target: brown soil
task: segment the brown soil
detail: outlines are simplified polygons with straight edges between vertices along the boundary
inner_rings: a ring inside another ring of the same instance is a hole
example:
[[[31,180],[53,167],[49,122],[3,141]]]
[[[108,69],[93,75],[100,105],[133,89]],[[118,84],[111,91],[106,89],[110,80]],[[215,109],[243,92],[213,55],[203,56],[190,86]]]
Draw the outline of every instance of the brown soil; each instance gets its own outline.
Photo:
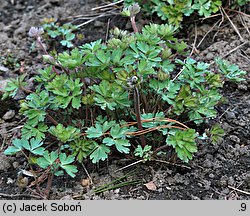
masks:
[[[247,73],[245,81],[238,84],[227,83],[222,92],[228,101],[217,108],[220,117],[211,121],[218,121],[227,133],[222,142],[215,145],[203,143],[198,144],[199,150],[192,161],[186,167],[161,163],[138,164],[118,172],[114,171],[133,162],[124,160],[112,160],[97,166],[86,163],[86,167],[95,185],[89,188],[81,185],[82,179],[88,179],[82,166],[79,166],[79,172],[74,179],[66,176],[55,178],[50,199],[136,199],[171,200],[180,199],[184,200],[195,199],[249,199],[249,195],[243,192],[250,192],[250,90],[250,73]],[[39,26],[43,18],[53,18],[62,22],[76,20],[75,25],[86,21],[71,17],[73,16],[96,13],[90,9],[104,4],[104,1],[86,0],[74,0],[70,1],[62,0],[7,0],[0,3],[0,33],[1,55],[6,57],[8,53],[13,55],[15,62],[11,65],[0,68],[0,91],[9,79],[24,72],[29,74],[30,78],[42,67],[42,61],[37,52],[32,52],[31,47],[32,41],[26,36],[30,26]],[[191,30],[195,27],[190,28],[189,32],[181,36],[192,46],[196,35],[196,46],[206,33],[210,32],[195,53],[197,59],[211,63],[215,57],[220,56],[236,64],[242,69],[250,72],[250,35],[248,30],[242,26],[238,13],[231,18],[239,30],[244,42],[240,40],[238,35],[226,19],[221,25],[211,29],[217,20],[207,20],[206,22],[197,24],[197,31]],[[27,161],[19,155],[15,157],[7,157],[2,153],[7,146],[11,144],[12,139],[20,134],[20,127],[23,123],[22,117],[18,115],[18,101],[25,96],[21,94],[14,100],[0,101],[0,199],[34,199],[28,190],[20,190],[16,183],[18,170],[26,168]],[[117,27],[131,28],[125,19],[118,15],[112,15],[97,19],[81,28],[84,39],[78,43],[83,43],[106,37],[107,28]],[[140,179],[140,183],[97,194],[93,193],[93,188],[108,183],[117,178],[123,176],[131,170],[135,170],[126,180]],[[157,190],[149,190],[144,184],[152,181],[155,185]],[[241,16],[250,27],[250,21],[249,16]],[[22,64],[21,68],[16,68],[14,63]],[[241,189],[242,193],[232,188]]]

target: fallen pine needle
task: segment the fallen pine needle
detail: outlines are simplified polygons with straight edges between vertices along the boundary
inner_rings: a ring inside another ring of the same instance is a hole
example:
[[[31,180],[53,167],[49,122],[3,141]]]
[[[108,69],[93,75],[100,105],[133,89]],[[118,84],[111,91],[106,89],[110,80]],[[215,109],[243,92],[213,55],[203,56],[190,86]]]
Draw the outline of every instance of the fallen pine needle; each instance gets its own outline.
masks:
[[[250,192],[247,192],[234,187],[230,186],[227,187],[229,188],[242,193],[248,195],[250,195]]]

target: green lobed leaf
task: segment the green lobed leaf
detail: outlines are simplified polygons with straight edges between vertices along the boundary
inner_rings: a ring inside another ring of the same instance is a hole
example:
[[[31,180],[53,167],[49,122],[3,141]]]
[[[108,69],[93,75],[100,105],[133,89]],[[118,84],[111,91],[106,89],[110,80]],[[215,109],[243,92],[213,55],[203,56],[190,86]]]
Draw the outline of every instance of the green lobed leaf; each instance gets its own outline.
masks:
[[[211,129],[209,131],[210,136],[212,143],[212,144],[216,144],[216,143],[221,141],[222,139],[223,141],[223,137],[225,134],[225,132],[218,123],[214,125],[213,125]]]
[[[57,124],[57,126],[51,126],[48,131],[50,133],[54,136],[59,140],[65,143],[69,141],[71,141],[78,137],[79,133],[80,133],[80,129],[76,128],[72,126],[68,126],[66,127],[61,124]]]
[[[128,140],[124,139],[113,139],[108,137],[103,139],[103,143],[107,145],[108,146],[110,146],[115,145],[116,149],[120,152],[123,153],[128,154],[130,150],[130,149],[126,147],[129,147],[131,145]]]
[[[60,165],[61,168],[65,170],[67,174],[71,176],[73,178],[76,176],[75,173],[78,172],[77,167],[74,165]]]
[[[103,121],[101,122],[96,122],[95,126],[93,126],[89,128],[86,131],[88,139],[89,138],[96,138],[100,137],[106,132],[114,125],[117,123],[114,121],[107,121],[103,122]]]
[[[66,171],[71,177],[75,177],[75,173],[78,171],[76,166],[74,165],[69,165],[75,161],[75,157],[72,155],[67,156],[65,153],[61,153],[60,155],[59,153],[60,164],[59,162],[60,167]]]
[[[13,155],[22,150],[20,149],[15,146],[9,146],[4,152],[4,154],[9,155]]]
[[[114,127],[113,125],[110,131],[110,135],[111,135],[113,139],[121,138],[125,138],[126,137],[126,133],[128,130],[128,128],[124,127],[120,127],[119,123],[118,125],[117,123]]]
[[[30,139],[31,137],[35,137],[40,140],[45,138],[45,133],[47,132],[48,128],[48,126],[43,123],[37,123],[39,124],[35,127],[32,126],[28,124],[25,124],[23,128],[22,129],[22,138],[26,139]]]
[[[65,153],[61,153],[59,156],[60,161],[61,165],[67,165],[73,162],[74,162],[75,157],[71,155],[70,154],[67,158],[67,155]]]
[[[43,157],[39,157],[37,160],[37,163],[40,167],[45,169],[46,168],[49,166],[55,165],[55,161],[56,161],[58,157],[58,153],[54,151],[53,151],[50,153],[46,150],[43,155]]]
[[[197,148],[195,140],[196,136],[197,136],[195,130],[193,129],[188,129],[186,130],[180,131],[180,130],[175,132],[175,134],[171,135],[168,136],[166,140],[167,145],[170,145],[174,147],[178,157],[183,161],[187,163],[188,161],[192,159],[193,155],[193,153],[197,152]]]
[[[7,155],[11,155],[15,154],[20,151],[25,147],[29,146],[29,142],[27,140],[21,139],[14,139],[13,144],[13,146],[10,146],[3,152]]]
[[[103,161],[107,159],[108,157],[109,152],[110,154],[110,150],[106,145],[102,144],[101,145],[97,145],[95,149],[90,156],[90,160],[91,159],[93,163],[96,163],[100,161],[101,160]]]

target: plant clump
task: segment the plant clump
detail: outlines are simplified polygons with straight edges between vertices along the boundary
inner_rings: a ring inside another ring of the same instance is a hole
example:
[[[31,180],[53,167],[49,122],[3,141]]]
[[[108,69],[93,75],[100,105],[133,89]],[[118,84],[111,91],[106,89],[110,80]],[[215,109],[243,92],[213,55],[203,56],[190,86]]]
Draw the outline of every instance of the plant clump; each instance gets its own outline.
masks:
[[[124,3],[126,7],[132,4],[137,3],[141,6],[144,13],[150,15],[155,14],[164,21],[166,21],[171,24],[179,28],[184,18],[184,17],[188,17],[196,13],[201,17],[208,17],[217,12],[219,12],[220,8],[225,4],[225,1],[219,0],[146,0],[148,1],[140,0],[125,0]],[[235,8],[249,4],[249,0],[233,0],[235,1],[230,1],[230,5],[227,5],[228,7]]]
[[[32,166],[41,168],[56,176],[61,175],[65,172],[73,178],[77,172],[76,161],[81,162],[85,159],[89,159],[93,164],[104,160],[117,153],[121,157],[130,157],[151,160],[173,147],[178,158],[184,162],[189,162],[197,150],[197,139],[205,139],[215,142],[220,139],[223,132],[218,126],[207,132],[206,136],[199,134],[198,127],[204,123],[206,119],[215,118],[217,115],[216,108],[222,97],[219,91],[225,80],[241,81],[245,73],[235,66],[230,66],[222,60],[218,60],[219,71],[214,72],[210,69],[210,65],[185,56],[187,52],[187,45],[175,38],[176,28],[170,24],[151,24],[144,26],[141,32],[137,32],[135,19],[131,19],[135,32],[133,33],[116,28],[111,31],[110,39],[106,42],[99,40],[84,44],[67,51],[53,55],[48,53],[43,45],[42,37],[43,31],[39,28],[32,28],[29,35],[34,37],[44,52],[45,67],[35,76],[36,90],[29,89],[29,93],[25,99],[20,102],[20,113],[27,119],[21,130],[21,137],[14,140],[12,145],[5,150],[5,154],[12,155],[21,152]],[[23,77],[8,84],[4,97],[15,96],[17,89],[26,89]],[[138,8],[129,7],[123,13],[131,18],[135,16]]]

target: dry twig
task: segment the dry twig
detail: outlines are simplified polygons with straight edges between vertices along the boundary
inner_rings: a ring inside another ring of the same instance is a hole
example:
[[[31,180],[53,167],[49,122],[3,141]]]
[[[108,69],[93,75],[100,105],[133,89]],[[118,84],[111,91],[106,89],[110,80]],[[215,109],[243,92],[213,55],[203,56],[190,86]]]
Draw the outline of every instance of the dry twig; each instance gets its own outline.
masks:
[[[93,185],[93,182],[91,177],[84,164],[82,163],[83,168],[88,177],[89,181],[90,179],[90,184]]]
[[[199,19],[203,21],[207,19],[216,17],[222,15],[218,13],[219,14],[214,14],[210,16],[202,18]]]
[[[39,196],[28,194],[8,194],[0,193],[0,197],[8,198],[12,199],[23,198],[28,198],[41,199],[41,197]]]
[[[173,82],[177,79],[182,72],[183,72],[184,68],[182,68],[178,74],[172,79]]]
[[[135,165],[140,163],[144,161],[145,160],[140,160],[138,161],[137,161],[128,165],[125,166],[115,171],[116,172],[120,171]]]
[[[219,19],[206,33],[200,41],[197,46],[198,49],[199,47],[207,36],[216,26],[220,21]]]
[[[166,161],[157,159],[153,159],[153,161],[154,161],[167,164],[169,165],[181,167],[182,168],[190,169],[192,168],[185,165],[173,163]]]
[[[197,26],[195,22],[195,39],[194,37],[193,47],[191,52],[189,56],[192,56],[193,54],[197,49],[196,50],[197,37],[198,33],[197,35]]]
[[[110,23],[110,19],[108,19],[107,27],[106,31],[105,42],[106,44],[108,40],[109,31]]]
[[[250,195],[250,192],[244,191],[234,187],[230,186],[227,187],[229,188],[242,193],[248,195]]]
[[[114,6],[118,4],[123,2],[125,0],[121,0],[116,2],[115,2],[101,6],[100,6],[93,8],[92,7],[92,11],[101,9],[109,7]]]
[[[245,18],[244,20],[243,15],[239,14],[239,16],[241,23],[247,31],[250,37],[250,32],[249,28],[246,23]]]
[[[225,58],[226,57],[232,53],[237,50],[241,47],[247,44],[248,43],[250,42],[246,41],[243,43],[231,50],[227,53],[222,56],[221,57],[221,58]]]
[[[228,8],[227,8],[224,10],[231,11],[238,13],[242,15],[250,18],[250,15],[245,13],[241,11]]]
[[[219,57],[223,59],[225,58],[229,55],[237,50],[241,47],[249,43],[250,42],[246,41],[243,43],[231,50],[227,53],[221,56]],[[215,61],[213,61],[210,63],[211,65],[215,63]]]
[[[245,51],[241,49],[241,51],[242,53],[238,53],[250,63],[250,58],[249,55]],[[242,54],[242,53],[244,53]],[[244,54],[244,55],[243,55]]]
[[[237,28],[232,21],[225,11],[223,7],[221,7],[222,12],[223,12],[231,24],[235,31],[238,35],[240,37],[241,41],[244,41],[244,39],[241,35]]]
[[[112,15],[114,15],[114,10],[110,11],[108,12],[110,13],[104,13],[94,17],[87,21],[78,25],[77,24],[77,28],[79,28],[92,22],[99,18],[106,17]]]

